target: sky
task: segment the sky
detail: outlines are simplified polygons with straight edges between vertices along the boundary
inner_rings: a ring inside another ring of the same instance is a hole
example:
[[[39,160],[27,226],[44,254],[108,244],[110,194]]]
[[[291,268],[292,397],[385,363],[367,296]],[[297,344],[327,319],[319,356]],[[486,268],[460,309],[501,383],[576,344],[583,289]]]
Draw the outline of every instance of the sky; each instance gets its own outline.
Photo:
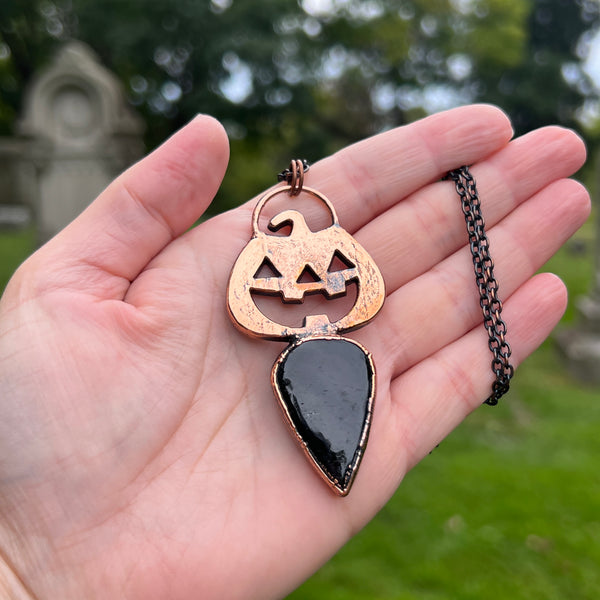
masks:
[[[600,89],[600,34],[596,34],[590,44],[589,53],[587,58],[584,63],[584,68],[587,73],[592,79],[596,85],[596,87]]]

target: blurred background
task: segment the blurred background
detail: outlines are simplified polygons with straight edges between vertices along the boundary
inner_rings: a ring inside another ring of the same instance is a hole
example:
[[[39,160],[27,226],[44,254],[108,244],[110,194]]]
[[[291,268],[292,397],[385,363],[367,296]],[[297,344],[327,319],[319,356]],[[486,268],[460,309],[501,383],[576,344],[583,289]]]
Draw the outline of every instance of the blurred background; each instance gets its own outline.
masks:
[[[231,141],[231,163],[212,213],[234,207],[273,183],[273,176],[296,155],[314,161],[356,140],[453,106],[474,102],[493,102],[510,114],[518,135],[553,122],[577,129],[589,145],[589,162],[578,175],[595,195],[600,134],[600,3],[593,0],[104,0],[0,0],[0,285],[2,289],[19,263],[52,232],[52,202],[65,202],[70,192],[60,186],[78,170],[84,202],[93,187],[152,148],[199,112],[212,114],[224,123]],[[451,599],[597,599],[600,595],[600,386],[600,360],[574,365],[565,344],[596,331],[591,343],[600,346],[600,264],[596,242],[599,228],[593,218],[546,267],[561,275],[569,287],[571,303],[559,331],[518,371],[511,394],[498,409],[480,408],[429,457],[413,470],[380,516],[290,598],[434,600]],[[113,115],[108,121],[95,123],[95,101]]]

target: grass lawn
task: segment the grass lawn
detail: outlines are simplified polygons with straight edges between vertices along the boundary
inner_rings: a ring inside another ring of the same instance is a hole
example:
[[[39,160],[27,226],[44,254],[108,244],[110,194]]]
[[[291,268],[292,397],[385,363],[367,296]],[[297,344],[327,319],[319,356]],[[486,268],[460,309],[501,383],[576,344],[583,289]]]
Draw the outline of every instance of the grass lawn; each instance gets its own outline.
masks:
[[[497,408],[482,407],[407,476],[400,489],[379,515],[325,566],[287,600],[325,599],[330,600],[506,600],[597,600],[600,596],[600,389],[582,388],[568,376],[550,340],[518,370],[510,396]],[[577,237],[588,249],[578,255],[564,248],[547,267],[564,278],[573,298],[586,292],[591,282],[591,248],[592,228],[590,223]],[[33,247],[32,231],[0,234],[0,285],[4,285],[10,274]],[[575,317],[571,304],[566,316],[566,323]]]
[[[0,290],[4,290],[6,284],[16,269],[34,249],[35,245],[35,232],[32,226],[31,228],[12,230],[0,230]]]

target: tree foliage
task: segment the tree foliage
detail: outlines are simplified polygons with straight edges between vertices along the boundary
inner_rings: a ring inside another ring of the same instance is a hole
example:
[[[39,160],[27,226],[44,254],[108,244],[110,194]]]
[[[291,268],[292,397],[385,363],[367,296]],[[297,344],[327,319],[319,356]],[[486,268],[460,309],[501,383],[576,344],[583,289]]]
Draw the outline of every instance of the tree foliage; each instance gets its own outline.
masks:
[[[245,195],[264,186],[291,156],[304,156],[313,160],[357,139],[451,105],[474,101],[492,101],[511,114],[520,132],[553,121],[573,126],[577,111],[594,90],[579,66],[591,34],[598,25],[599,4],[592,0],[303,0],[297,3],[274,0],[3,0],[0,4],[0,132],[10,132],[22,103],[23,91],[33,72],[44,64],[61,42],[72,37],[86,41],[121,79],[131,102],[144,116],[148,125],[147,142],[151,148],[200,111],[212,114],[223,121],[232,139],[235,180],[226,180],[221,207],[237,203],[241,188]]]

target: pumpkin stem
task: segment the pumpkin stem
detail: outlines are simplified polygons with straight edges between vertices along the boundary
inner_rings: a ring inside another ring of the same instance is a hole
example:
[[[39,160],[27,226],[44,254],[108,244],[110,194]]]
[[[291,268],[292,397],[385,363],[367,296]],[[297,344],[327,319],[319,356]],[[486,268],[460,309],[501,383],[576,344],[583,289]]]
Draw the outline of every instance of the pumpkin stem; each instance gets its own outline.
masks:
[[[274,216],[268,224],[268,229],[273,232],[275,232],[285,226],[291,226],[290,236],[304,235],[311,232],[306,223],[304,216],[298,210],[288,209]]]

